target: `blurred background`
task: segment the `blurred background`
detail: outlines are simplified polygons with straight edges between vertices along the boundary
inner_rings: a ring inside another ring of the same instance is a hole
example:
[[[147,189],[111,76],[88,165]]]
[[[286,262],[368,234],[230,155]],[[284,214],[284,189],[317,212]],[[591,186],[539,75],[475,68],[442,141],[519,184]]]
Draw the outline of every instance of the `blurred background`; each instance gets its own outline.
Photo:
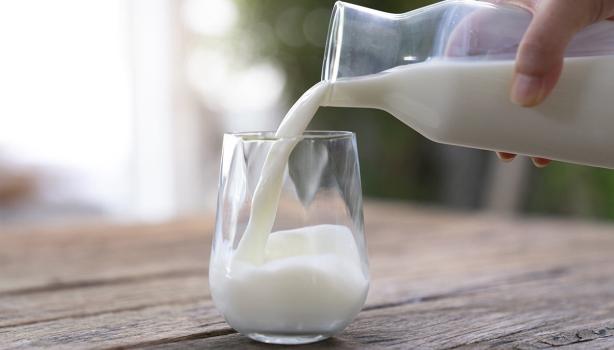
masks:
[[[121,220],[158,220],[215,211],[222,132],[274,130],[292,102],[319,79],[332,0],[22,0],[0,2],[0,225],[106,219]],[[373,110],[321,108],[310,128],[353,131],[357,133],[365,196],[468,210],[484,210],[523,215],[560,215],[608,220],[614,218],[614,172],[557,163],[543,170],[535,170],[525,158],[503,165],[491,153],[433,144],[385,113]],[[357,0],[353,2],[388,12],[405,12],[433,1],[387,0]]]

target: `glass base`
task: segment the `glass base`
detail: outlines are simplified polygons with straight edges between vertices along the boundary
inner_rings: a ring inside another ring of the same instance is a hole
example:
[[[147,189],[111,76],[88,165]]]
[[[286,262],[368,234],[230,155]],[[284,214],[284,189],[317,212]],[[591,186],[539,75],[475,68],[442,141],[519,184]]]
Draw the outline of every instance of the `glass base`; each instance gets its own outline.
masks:
[[[294,345],[307,344],[316,342],[324,340],[330,337],[329,335],[317,334],[303,334],[299,335],[281,334],[249,333],[244,335],[253,340],[265,343],[273,344],[286,345]]]

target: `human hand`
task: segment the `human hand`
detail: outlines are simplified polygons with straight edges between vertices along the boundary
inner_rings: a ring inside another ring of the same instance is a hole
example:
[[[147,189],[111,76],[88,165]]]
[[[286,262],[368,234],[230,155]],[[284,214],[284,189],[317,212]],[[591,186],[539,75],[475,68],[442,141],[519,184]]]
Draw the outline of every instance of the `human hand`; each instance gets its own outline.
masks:
[[[544,101],[553,90],[562,72],[564,53],[567,46],[575,34],[585,27],[596,22],[611,18],[614,14],[614,0],[497,0],[498,3],[506,2],[518,5],[532,12],[533,18],[522,40],[518,51],[514,76],[510,96],[512,102],[524,107],[533,107]],[[533,163],[538,167],[546,167],[551,160],[540,158],[533,158]],[[516,154],[498,152],[499,158],[505,161],[512,161]]]

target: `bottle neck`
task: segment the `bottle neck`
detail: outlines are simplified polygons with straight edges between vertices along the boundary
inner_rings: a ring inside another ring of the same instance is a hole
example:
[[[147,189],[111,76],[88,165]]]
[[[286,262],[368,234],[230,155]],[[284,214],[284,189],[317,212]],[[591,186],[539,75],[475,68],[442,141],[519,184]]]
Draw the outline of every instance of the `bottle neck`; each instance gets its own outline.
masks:
[[[334,82],[338,79],[356,77],[377,73],[393,67],[399,64],[399,47],[403,41],[401,22],[397,16],[363,7],[338,1],[333,10],[329,28],[322,70],[322,80]]]

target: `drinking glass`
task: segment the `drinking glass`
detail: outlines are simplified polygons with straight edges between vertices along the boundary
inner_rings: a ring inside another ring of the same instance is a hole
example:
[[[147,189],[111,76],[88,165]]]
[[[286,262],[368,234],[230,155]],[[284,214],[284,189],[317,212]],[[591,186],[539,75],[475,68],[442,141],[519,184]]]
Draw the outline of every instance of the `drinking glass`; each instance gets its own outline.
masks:
[[[273,133],[264,132],[228,134],[224,136],[215,233],[212,248],[209,272],[210,289],[213,301],[230,326],[246,336],[258,341],[280,344],[305,344],[325,339],[343,330],[357,314],[364,304],[369,284],[368,269],[363,222],[361,185],[355,135],[350,132],[324,131],[309,131],[296,138],[276,138]],[[265,201],[252,203],[260,182],[268,182],[269,188]],[[258,230],[245,234],[251,216],[260,216]],[[264,165],[276,160],[280,166],[277,187],[275,171]],[[270,228],[261,223],[267,221],[263,212],[272,215]],[[254,235],[242,243],[243,236]],[[263,239],[250,239],[257,236]]]

